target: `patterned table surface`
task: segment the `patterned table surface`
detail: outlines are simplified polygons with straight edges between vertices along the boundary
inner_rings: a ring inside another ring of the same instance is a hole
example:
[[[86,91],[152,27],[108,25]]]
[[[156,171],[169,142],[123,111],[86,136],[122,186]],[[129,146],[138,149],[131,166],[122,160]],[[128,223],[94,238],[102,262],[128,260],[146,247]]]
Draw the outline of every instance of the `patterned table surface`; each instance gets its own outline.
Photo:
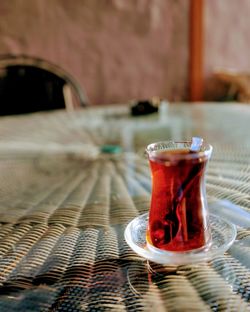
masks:
[[[207,194],[209,200],[227,200],[250,212],[250,106],[239,104],[224,104],[208,103],[199,105],[175,104],[158,114],[142,117],[130,117],[128,106],[97,107],[73,112],[60,111],[0,118],[0,311],[193,311],[250,311],[250,228],[237,227],[237,240],[226,253],[209,261],[196,264],[164,266],[147,261],[131,250],[124,238],[124,230],[131,220],[149,209],[151,186],[149,167],[144,155],[145,146],[153,141],[189,139],[193,136],[201,136],[214,146],[214,150],[207,174]],[[101,148],[107,145],[118,145],[123,149],[114,154],[100,153]]]

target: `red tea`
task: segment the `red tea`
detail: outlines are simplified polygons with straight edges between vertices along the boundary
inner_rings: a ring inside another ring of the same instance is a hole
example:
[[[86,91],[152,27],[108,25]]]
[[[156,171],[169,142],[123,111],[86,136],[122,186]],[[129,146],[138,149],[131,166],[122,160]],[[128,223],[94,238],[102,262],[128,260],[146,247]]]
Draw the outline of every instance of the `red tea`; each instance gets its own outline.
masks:
[[[152,176],[152,194],[147,235],[147,239],[150,244],[160,249],[171,251],[185,251],[200,248],[207,244],[209,237],[209,230],[204,196],[205,192],[204,179],[205,169],[208,158],[207,156],[191,152],[187,149],[179,149],[175,150],[166,150],[154,152],[153,155],[149,155],[149,159]]]

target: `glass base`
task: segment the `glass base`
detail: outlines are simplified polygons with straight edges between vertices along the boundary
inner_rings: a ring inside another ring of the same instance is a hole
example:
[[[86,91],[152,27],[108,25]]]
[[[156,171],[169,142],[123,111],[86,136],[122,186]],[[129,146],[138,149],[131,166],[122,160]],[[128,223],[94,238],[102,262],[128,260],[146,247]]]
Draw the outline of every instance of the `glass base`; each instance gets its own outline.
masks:
[[[146,233],[148,221],[148,213],[147,213],[133,219],[127,226],[124,233],[126,241],[131,248],[139,255],[146,259],[160,264],[169,265],[179,265],[190,264],[209,260],[224,253],[228,250],[235,240],[237,232],[235,225],[217,216],[211,214],[209,218],[211,230],[211,239],[208,245],[203,248],[201,248],[183,252],[177,252],[161,250],[153,246],[148,246],[146,239]]]

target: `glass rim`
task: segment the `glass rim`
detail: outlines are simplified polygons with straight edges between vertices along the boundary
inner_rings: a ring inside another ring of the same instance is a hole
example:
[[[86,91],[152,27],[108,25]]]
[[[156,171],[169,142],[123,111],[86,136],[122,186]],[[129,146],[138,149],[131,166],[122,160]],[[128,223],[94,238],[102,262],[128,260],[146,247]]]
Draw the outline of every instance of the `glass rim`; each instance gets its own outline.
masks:
[[[212,145],[211,145],[204,141],[202,144],[201,149],[200,151],[188,153],[186,154],[181,153],[177,153],[171,154],[172,153],[167,153],[166,157],[158,157],[158,155],[157,155],[159,151],[164,151],[182,149],[188,149],[188,146],[191,146],[192,142],[191,140],[176,141],[172,140],[165,140],[167,141],[162,141],[151,143],[146,147],[145,151],[147,156],[152,159],[161,162],[175,160],[185,160],[201,158],[210,158],[213,149]],[[177,144],[183,145],[183,147],[179,147],[175,148],[174,145]],[[173,147],[169,147],[165,146],[169,144],[173,144]]]

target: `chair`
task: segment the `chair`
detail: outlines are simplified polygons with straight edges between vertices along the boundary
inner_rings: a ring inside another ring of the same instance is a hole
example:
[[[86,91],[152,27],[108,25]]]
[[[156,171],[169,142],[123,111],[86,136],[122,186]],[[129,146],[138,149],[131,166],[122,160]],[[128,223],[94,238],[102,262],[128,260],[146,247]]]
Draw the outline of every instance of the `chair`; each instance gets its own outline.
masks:
[[[214,73],[214,78],[216,79],[217,87],[218,88],[219,88],[221,83],[221,90],[223,86],[224,88],[224,95],[222,92],[222,97],[221,97],[223,101],[236,101],[240,102],[249,103],[250,101],[250,73],[248,72],[239,72],[227,70],[222,70]]]
[[[89,102],[87,97],[77,81],[70,75],[61,68],[47,61],[38,58],[22,55],[20,56],[8,55],[0,57],[0,115],[22,114],[40,111],[64,108],[68,110],[72,110],[78,107],[83,107],[88,106]]]

